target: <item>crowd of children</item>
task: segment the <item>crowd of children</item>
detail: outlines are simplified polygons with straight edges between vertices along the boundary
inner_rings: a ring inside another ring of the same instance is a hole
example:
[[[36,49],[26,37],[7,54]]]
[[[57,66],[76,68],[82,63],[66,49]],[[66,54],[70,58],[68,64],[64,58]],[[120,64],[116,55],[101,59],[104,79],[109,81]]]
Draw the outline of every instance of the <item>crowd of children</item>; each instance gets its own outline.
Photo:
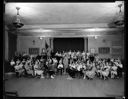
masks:
[[[48,56],[45,54],[40,55],[33,57],[31,57],[31,55],[18,56],[13,58],[10,63],[10,65],[14,67],[17,77],[26,76],[27,76],[31,75],[32,77],[49,78],[54,78],[58,75],[67,75],[67,73],[69,77],[67,79],[79,78],[84,79],[92,79],[95,77],[97,77],[104,80],[110,78],[118,78],[122,77],[122,71],[123,67],[122,63],[120,59],[112,59],[114,58],[104,59],[98,58],[98,55],[96,55],[88,53],[78,51],[76,52],[68,51],[70,52],[66,52],[60,53],[56,52],[55,55],[49,56]]]

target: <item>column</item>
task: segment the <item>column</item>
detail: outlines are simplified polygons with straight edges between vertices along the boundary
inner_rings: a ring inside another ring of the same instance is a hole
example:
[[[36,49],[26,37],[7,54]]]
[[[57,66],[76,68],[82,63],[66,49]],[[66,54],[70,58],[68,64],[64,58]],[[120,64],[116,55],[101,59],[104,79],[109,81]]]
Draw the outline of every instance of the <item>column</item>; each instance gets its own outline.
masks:
[[[88,50],[88,37],[85,37],[84,40],[84,49],[86,53]]]
[[[51,48],[53,51],[53,39],[55,38],[51,38]]]
[[[8,61],[8,57],[9,51],[8,53],[9,47],[9,46],[8,42],[9,44],[8,39],[8,29],[5,25],[5,32],[4,37],[5,35],[4,40],[5,48],[4,46],[5,50],[4,48],[5,60]]]

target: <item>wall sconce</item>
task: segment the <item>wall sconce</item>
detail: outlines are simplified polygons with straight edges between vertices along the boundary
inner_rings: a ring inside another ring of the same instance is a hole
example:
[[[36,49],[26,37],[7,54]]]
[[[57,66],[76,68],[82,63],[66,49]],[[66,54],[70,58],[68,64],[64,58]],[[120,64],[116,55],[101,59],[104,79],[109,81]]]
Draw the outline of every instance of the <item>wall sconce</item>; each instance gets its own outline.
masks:
[[[31,41],[33,42],[33,45],[35,45],[35,40]]]
[[[99,36],[94,36],[95,39],[99,38],[97,37]]]
[[[94,37],[95,39],[99,38],[97,37],[101,35],[87,35],[87,37]]]
[[[106,40],[104,39],[101,41],[104,43],[106,43]]]
[[[39,37],[40,40],[44,39],[42,38],[44,37]]]
[[[45,36],[40,36],[39,39],[42,40],[43,40],[43,38],[47,37]]]

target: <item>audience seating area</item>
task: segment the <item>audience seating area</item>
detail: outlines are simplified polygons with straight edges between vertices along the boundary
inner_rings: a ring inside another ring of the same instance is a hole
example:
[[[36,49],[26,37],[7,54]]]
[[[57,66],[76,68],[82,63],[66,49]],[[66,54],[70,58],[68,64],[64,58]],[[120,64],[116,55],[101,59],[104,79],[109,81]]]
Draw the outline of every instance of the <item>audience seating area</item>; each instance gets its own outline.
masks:
[[[123,64],[122,63],[120,59],[109,58],[107,59],[99,58],[98,55],[93,54],[88,52],[89,53],[77,51],[70,51],[66,52],[62,51],[64,52],[57,52],[53,55],[47,55],[47,53],[43,53],[40,55],[33,55],[35,56],[24,54],[20,54],[13,57],[10,61],[10,65],[14,70],[16,74],[16,77],[23,77],[21,76],[28,77],[35,77],[44,78],[49,78],[53,79],[58,75],[66,75],[70,76],[66,79],[72,80],[70,79],[75,79],[75,78],[92,80],[95,77],[106,80],[107,79],[116,79],[122,77]]]

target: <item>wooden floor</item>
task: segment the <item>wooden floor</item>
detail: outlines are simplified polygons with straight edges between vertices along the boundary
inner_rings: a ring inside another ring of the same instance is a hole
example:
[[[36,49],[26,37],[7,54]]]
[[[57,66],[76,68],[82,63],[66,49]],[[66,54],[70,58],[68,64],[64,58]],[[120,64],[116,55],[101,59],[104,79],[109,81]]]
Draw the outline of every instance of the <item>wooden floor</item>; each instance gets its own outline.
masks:
[[[24,97],[24,96],[27,97],[63,97],[102,97],[119,96],[123,96],[124,92],[124,80],[123,78],[117,79],[102,80],[97,78],[94,78],[94,80],[90,80],[84,79],[86,80],[80,79],[66,80],[67,76],[58,76],[54,79],[47,79],[31,78],[27,78],[23,77],[18,79],[19,78],[15,78],[15,77],[5,81],[5,90],[8,91],[14,91],[16,90],[18,92],[19,96]]]

